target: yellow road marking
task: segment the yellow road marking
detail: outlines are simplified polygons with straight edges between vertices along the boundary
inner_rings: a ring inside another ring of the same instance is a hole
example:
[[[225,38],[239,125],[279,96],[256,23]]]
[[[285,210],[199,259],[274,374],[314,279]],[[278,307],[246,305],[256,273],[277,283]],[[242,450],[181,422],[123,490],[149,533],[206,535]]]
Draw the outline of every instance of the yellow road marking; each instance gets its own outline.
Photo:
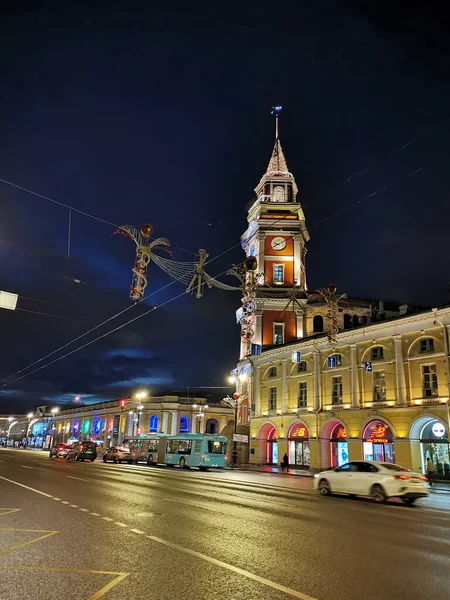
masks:
[[[0,565],[0,568],[16,570],[25,570],[48,572],[73,573],[108,575],[115,575],[114,579],[86,600],[97,600],[103,596],[107,592],[114,587],[129,575],[129,573],[125,573],[104,571],[81,569],[73,569],[53,567],[27,566],[20,566]]]
[[[22,510],[23,509],[15,508],[1,508],[0,506],[0,516],[2,516],[11,513],[17,512]]]
[[[29,529],[7,528],[0,528],[0,531],[28,532],[39,533],[43,533],[47,534],[23,543],[12,547],[4,551],[0,551],[0,556],[2,556],[17,550],[44,539],[52,536],[61,532],[54,530],[43,530]]]

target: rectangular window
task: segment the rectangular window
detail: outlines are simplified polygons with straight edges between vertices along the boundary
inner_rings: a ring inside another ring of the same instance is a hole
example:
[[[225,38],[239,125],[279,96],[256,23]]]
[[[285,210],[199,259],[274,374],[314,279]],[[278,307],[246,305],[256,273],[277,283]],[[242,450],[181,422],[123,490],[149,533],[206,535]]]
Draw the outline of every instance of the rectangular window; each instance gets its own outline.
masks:
[[[343,395],[342,388],[342,376],[334,376],[332,379],[332,404],[342,404]]]
[[[420,340],[420,352],[434,352],[434,340],[431,338],[427,338]]]
[[[385,401],[386,397],[386,393],[385,372],[383,371],[373,371],[373,384],[374,388],[373,401],[376,402],[381,402]]]
[[[306,408],[307,406],[307,383],[305,382],[300,382],[299,385],[298,406],[300,408]]]
[[[277,400],[277,388],[275,387],[271,387],[269,391],[269,410],[274,411],[272,410],[276,410]]]
[[[425,365],[422,367],[423,377],[423,393],[424,397],[434,397],[438,396],[438,384],[436,370],[436,365]]]
[[[307,365],[306,361],[300,361],[298,364],[297,372],[306,372],[307,370]]]
[[[269,372],[269,377],[276,377],[277,375],[277,368],[275,367],[270,367]]]
[[[284,343],[284,323],[274,323],[273,328],[273,342],[275,345],[279,345]]]
[[[376,360],[380,360],[384,358],[384,351],[383,347],[379,346],[374,348],[373,347],[371,354],[371,359],[372,361]]]
[[[284,281],[284,265],[274,265],[273,268],[273,282],[276,283],[283,283]]]
[[[242,407],[242,423],[243,425],[247,425],[248,417],[248,410],[247,405],[243,404]]]

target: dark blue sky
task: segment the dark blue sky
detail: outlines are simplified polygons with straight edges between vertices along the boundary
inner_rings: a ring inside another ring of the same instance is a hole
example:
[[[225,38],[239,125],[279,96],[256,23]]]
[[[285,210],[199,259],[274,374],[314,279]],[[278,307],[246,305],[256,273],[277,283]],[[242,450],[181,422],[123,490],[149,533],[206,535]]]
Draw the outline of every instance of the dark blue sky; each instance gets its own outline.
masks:
[[[274,141],[270,106],[282,103],[281,137],[290,170],[295,174],[311,235],[306,266],[310,290],[333,281],[350,296],[435,305],[448,303],[449,150],[449,10],[445,2],[428,2],[419,14],[403,3],[392,3],[387,10],[372,2],[197,2],[71,1],[59,2],[5,2],[0,9],[0,176],[117,224],[152,222],[155,234],[168,237],[172,244],[192,251],[205,246],[212,257],[237,243],[246,226],[246,206],[267,164]],[[65,258],[68,211],[0,183],[0,289],[20,293],[19,308],[56,315],[64,319],[20,311],[0,313],[2,348],[0,367],[1,379],[28,365],[129,305],[128,294],[134,250],[131,241],[112,235],[113,227],[73,214],[71,258]],[[85,399],[115,398],[144,386],[151,392],[164,389],[185,392],[186,386],[220,386],[238,356],[239,336],[234,316],[240,297],[213,289],[201,300],[185,296],[71,356],[0,391],[0,413],[81,396]],[[243,256],[235,249],[210,265],[211,274],[218,273]],[[149,293],[171,281],[153,265],[149,272]],[[183,290],[177,283],[148,300],[160,304]],[[119,318],[117,325],[146,309],[141,305]],[[176,260],[191,260],[190,254],[174,249]],[[68,279],[76,277],[87,283],[77,286]],[[387,190],[357,202],[390,184]]]

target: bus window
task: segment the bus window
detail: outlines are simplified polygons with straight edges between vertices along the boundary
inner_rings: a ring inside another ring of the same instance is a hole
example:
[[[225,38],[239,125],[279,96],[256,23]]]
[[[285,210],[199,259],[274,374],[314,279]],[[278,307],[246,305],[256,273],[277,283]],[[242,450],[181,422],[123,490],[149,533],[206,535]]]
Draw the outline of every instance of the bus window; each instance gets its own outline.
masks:
[[[227,448],[227,444],[226,442],[218,441],[213,441],[209,440],[208,443],[208,452],[212,454],[226,454]]]
[[[166,448],[166,452],[170,454],[177,454],[178,452],[178,447],[179,445],[178,440],[168,440],[167,443]]]
[[[181,454],[187,455],[191,454],[191,450],[192,444],[191,440],[179,440],[179,446],[178,453]]]
[[[202,440],[195,440],[194,449],[194,453],[196,453],[201,454],[202,450]]]

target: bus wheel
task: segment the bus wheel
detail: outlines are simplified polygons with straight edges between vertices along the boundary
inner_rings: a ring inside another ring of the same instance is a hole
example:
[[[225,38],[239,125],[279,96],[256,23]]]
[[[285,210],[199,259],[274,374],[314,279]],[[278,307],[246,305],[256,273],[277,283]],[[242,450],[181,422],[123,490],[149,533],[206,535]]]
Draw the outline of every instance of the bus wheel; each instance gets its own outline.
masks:
[[[200,465],[199,470],[202,471],[206,472],[208,470],[207,467],[201,466]]]
[[[185,468],[185,458],[183,457],[181,457],[179,463],[180,468],[183,469]]]
[[[148,460],[147,458],[147,463],[149,466],[153,466],[154,465],[153,456],[154,455],[149,455]]]

